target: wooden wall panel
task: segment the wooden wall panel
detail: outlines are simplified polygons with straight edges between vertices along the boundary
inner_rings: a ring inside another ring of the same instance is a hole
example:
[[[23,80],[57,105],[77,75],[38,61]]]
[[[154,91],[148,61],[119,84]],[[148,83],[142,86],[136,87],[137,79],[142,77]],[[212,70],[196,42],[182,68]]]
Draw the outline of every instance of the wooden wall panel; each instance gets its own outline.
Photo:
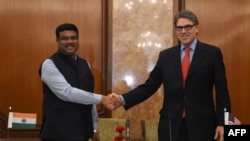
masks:
[[[250,124],[250,112],[247,107],[250,107],[249,99],[250,101],[250,90],[249,86],[250,82],[250,47],[249,49],[250,41],[250,34],[249,36],[250,28],[250,0],[241,0],[237,1],[233,0],[198,0],[185,0],[185,8],[194,11],[197,15],[200,23],[199,28],[199,40],[207,42],[219,46],[223,52],[224,60],[226,68],[226,72],[228,80],[228,84],[231,98],[232,110],[233,114],[239,118],[244,124]]]
[[[38,124],[41,124],[42,89],[40,79],[38,75],[38,70],[40,65],[43,60],[53,54],[57,49],[55,38],[55,29],[57,25],[66,22],[71,22],[76,24],[79,28],[80,46],[78,54],[89,61],[95,77],[95,92],[100,93],[106,93],[105,86],[104,75],[105,67],[102,62],[105,58],[102,52],[105,48],[105,44],[103,40],[103,21],[102,17],[104,0],[42,0],[38,1],[34,0],[0,0],[0,39],[1,45],[0,58],[0,110],[6,114],[8,113],[8,107],[12,106],[13,111],[26,112],[33,112],[38,113]],[[103,110],[102,109],[99,104],[99,110]]]

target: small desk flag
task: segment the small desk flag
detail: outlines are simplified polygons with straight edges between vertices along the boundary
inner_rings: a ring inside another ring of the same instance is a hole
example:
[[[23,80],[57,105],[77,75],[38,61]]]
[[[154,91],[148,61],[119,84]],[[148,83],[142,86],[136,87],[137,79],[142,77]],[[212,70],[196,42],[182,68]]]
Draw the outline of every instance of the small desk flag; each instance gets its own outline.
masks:
[[[226,112],[226,109],[224,115],[225,120],[223,121],[225,121],[225,125],[241,125],[241,121],[234,116],[229,112]]]
[[[27,113],[13,112],[9,112],[8,123],[8,128],[13,128],[28,129],[32,129],[36,128],[36,122],[37,114],[33,113]]]

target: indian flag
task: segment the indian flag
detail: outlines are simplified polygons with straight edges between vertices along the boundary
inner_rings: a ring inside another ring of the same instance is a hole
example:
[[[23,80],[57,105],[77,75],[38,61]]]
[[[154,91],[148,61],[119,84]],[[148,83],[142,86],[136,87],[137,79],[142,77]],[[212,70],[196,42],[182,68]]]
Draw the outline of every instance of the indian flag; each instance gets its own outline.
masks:
[[[36,122],[37,114],[33,113],[27,113],[13,112],[9,112],[8,127],[9,128],[18,128],[27,129],[27,128],[29,129],[36,128]]]

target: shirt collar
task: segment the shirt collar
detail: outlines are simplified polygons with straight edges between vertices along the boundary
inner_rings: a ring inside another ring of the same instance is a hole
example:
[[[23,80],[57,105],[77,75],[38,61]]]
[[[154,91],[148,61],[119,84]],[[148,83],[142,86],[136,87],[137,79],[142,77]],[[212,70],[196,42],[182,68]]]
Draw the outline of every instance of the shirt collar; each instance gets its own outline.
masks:
[[[195,40],[190,44],[189,48],[190,46],[191,50],[195,50],[197,42],[197,39],[193,39]],[[184,44],[181,43],[181,50],[184,50],[185,47]]]

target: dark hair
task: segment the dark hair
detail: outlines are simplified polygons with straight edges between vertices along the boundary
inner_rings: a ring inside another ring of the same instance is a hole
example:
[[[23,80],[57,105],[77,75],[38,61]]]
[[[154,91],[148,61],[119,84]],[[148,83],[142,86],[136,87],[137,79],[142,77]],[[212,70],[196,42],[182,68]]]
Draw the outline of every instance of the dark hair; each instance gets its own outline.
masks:
[[[59,33],[66,30],[71,30],[76,32],[78,37],[78,27],[77,29],[76,25],[69,23],[66,23],[62,24],[57,27],[55,32],[57,40],[59,37]]]
[[[185,18],[190,20],[196,25],[198,25],[198,20],[196,16],[192,11],[186,10],[182,10],[180,11],[175,15],[174,20],[174,25],[175,27],[179,18]]]

